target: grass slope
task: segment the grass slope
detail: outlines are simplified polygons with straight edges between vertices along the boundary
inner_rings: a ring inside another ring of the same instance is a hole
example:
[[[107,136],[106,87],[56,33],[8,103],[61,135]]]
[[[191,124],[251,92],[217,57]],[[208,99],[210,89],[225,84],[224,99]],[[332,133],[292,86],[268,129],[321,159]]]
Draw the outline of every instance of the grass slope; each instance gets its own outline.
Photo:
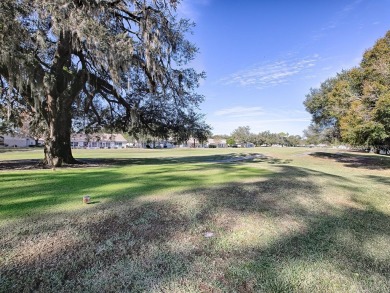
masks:
[[[92,162],[92,158],[99,158],[104,167],[70,168],[51,170],[0,170],[0,292],[254,292],[390,292],[390,158],[384,156],[300,148],[258,148],[254,149],[167,150],[79,150],[74,153],[76,157]],[[35,151],[0,153],[0,165],[10,160],[37,159],[41,154]],[[82,204],[82,196],[89,194],[93,204]],[[204,237],[211,231],[213,237]]]

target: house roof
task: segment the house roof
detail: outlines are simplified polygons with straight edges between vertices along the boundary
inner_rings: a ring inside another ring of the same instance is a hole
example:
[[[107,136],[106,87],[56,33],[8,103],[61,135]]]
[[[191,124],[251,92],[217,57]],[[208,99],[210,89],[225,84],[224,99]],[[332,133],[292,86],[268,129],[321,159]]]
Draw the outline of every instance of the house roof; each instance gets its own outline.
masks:
[[[226,144],[226,139],[218,139],[208,138],[207,140],[207,144]],[[190,137],[188,141],[189,143],[193,143],[195,139],[195,143],[199,143],[199,140],[192,137]]]
[[[209,140],[208,138],[208,143],[211,144],[226,144],[226,139],[214,139],[210,138]]]

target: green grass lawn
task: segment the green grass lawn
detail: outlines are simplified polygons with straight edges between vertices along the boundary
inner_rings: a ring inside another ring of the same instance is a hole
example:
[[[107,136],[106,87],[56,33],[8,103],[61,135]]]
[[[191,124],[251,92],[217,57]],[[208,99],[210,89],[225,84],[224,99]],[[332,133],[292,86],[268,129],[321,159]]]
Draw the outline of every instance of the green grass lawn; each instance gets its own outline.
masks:
[[[42,158],[42,150],[0,151],[0,292],[256,292],[390,292],[390,157],[326,149],[284,148],[256,148],[252,149],[98,150],[74,150],[74,156],[90,164],[76,168],[13,170],[4,168],[9,162]],[[82,204],[83,195],[91,195],[91,204]]]

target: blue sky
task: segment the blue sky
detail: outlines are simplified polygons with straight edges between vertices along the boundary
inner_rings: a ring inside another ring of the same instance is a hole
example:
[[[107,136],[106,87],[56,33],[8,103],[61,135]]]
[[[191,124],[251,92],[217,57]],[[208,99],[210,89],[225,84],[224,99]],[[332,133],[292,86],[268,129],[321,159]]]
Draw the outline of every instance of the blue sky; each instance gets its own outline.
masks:
[[[201,106],[201,112],[206,114],[206,122],[213,126],[213,134],[229,134],[239,126],[250,126],[252,132],[256,133],[267,130],[302,135],[302,131],[309,125],[311,117],[304,109],[303,102],[310,89],[317,87],[327,78],[334,76],[343,69],[348,69],[358,65],[365,50],[373,46],[377,39],[383,37],[390,28],[390,0],[250,0],[235,1],[225,0],[183,0],[179,10],[179,14],[193,20],[196,24],[191,40],[199,47],[200,53],[191,65],[200,71],[206,71],[207,79],[202,81],[199,92],[205,95],[206,100]]]

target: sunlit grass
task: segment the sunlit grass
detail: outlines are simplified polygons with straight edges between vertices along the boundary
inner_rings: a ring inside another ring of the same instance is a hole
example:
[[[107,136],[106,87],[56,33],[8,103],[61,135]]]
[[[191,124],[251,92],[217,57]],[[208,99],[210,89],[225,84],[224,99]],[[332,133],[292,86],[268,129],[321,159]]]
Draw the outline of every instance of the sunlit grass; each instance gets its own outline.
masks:
[[[0,203],[9,207],[0,213],[0,219],[11,217],[16,218],[28,214],[52,211],[70,210],[79,208],[83,195],[90,195],[93,202],[103,203],[119,198],[124,199],[144,195],[162,194],[169,192],[176,192],[197,187],[201,188],[210,185],[238,181],[251,177],[255,178],[259,176],[269,174],[269,170],[262,169],[257,166],[222,164],[208,164],[204,162],[213,161],[213,156],[207,159],[203,157],[198,160],[194,157],[187,157],[182,161],[175,160],[183,158],[183,154],[189,155],[186,150],[177,152],[182,156],[171,158],[158,157],[160,153],[167,154],[167,151],[145,152],[139,150],[127,150],[127,160],[132,153],[131,161],[108,167],[59,169],[53,170],[15,171],[3,172],[0,178]],[[87,157],[92,155],[89,151],[102,156],[96,150],[85,150],[81,152]],[[208,154],[208,151],[197,152],[198,156]],[[118,153],[110,152],[112,159],[114,154],[121,154],[119,149]],[[175,155],[174,151],[170,151],[169,156]],[[146,152],[148,161],[144,161]],[[193,163],[186,163],[186,161],[193,161]],[[36,151],[32,151],[33,157]]]
[[[254,149],[156,150],[76,150],[75,157],[86,160],[100,157],[103,167],[87,167],[50,170],[0,171],[0,234],[0,292],[34,291],[119,292],[390,292],[390,158],[371,154],[341,153],[336,150],[292,148],[258,148]],[[9,160],[24,156],[29,159],[37,155],[35,151],[4,153]],[[232,159],[255,153],[265,155],[241,161],[228,162]],[[82,195],[91,195],[92,205],[82,204]],[[207,231],[212,237],[205,237]]]

